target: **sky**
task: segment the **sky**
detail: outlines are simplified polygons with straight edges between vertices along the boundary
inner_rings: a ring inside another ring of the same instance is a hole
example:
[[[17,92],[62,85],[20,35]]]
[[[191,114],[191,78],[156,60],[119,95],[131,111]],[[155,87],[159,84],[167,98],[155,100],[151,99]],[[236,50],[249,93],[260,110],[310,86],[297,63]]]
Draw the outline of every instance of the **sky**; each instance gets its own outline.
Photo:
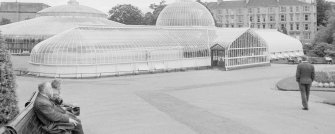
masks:
[[[144,13],[153,11],[149,8],[149,7],[150,4],[154,3],[158,4],[161,0],[76,0],[82,5],[83,5],[91,7],[99,10],[105,13],[107,13],[110,9],[118,4],[131,4],[139,8]],[[43,3],[47,4],[51,6],[63,5],[67,3],[69,1],[67,0],[17,0],[19,2],[36,2]],[[16,0],[0,0],[2,2],[15,2]],[[166,0],[167,4],[175,2],[177,0]],[[204,2],[214,2],[218,0],[216,0],[201,0]],[[335,2],[335,0],[329,0],[327,1],[331,1]]]

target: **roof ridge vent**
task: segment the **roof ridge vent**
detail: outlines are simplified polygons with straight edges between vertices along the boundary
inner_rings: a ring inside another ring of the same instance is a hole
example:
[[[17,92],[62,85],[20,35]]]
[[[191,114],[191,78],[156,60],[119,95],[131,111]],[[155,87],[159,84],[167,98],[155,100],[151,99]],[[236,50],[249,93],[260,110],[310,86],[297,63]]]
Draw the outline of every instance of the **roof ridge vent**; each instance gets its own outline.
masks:
[[[68,3],[68,5],[79,5],[79,2],[76,0],[69,0]]]

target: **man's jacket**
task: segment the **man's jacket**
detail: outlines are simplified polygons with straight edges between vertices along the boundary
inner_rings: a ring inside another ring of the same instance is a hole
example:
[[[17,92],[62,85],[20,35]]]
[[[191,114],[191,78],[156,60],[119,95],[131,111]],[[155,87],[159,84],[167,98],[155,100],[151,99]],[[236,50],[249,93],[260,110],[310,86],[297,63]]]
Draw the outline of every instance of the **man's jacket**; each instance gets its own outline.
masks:
[[[313,65],[307,62],[302,62],[304,63],[300,63],[297,67],[296,77],[296,81],[301,84],[310,84],[314,81],[315,75],[315,70]]]
[[[35,101],[34,106],[35,113],[38,118],[42,123],[44,126],[42,127],[50,133],[59,133],[69,129],[73,129],[74,128],[73,124],[69,123],[69,116],[62,112],[54,103],[49,100],[49,98],[44,96],[39,93]]]

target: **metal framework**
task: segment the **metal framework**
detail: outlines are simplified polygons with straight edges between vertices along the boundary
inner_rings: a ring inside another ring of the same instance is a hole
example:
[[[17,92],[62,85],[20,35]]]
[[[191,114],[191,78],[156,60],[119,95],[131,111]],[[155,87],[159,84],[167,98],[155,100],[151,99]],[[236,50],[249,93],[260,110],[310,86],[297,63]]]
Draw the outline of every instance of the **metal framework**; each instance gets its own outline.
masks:
[[[227,61],[225,66],[228,69],[236,67],[244,66],[248,66],[258,64],[264,64],[269,63],[268,52],[268,47],[264,41],[256,34],[253,32],[249,30],[250,31],[245,33],[239,37],[229,46],[225,56]]]

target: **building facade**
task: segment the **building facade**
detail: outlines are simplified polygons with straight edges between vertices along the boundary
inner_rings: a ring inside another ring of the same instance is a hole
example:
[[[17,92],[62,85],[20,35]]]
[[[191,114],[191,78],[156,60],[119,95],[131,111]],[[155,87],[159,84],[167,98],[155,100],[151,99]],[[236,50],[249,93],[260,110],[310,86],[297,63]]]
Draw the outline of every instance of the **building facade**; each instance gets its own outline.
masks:
[[[300,40],[304,43],[308,43],[312,41],[316,33],[317,27],[316,5],[314,1],[308,2],[304,0],[251,0],[229,1],[218,0],[217,2],[206,3],[209,8],[212,12],[219,26],[232,28],[237,27],[247,27],[261,29],[277,29],[287,33],[287,34]]]
[[[1,2],[0,9],[0,19],[6,19],[10,21],[11,23],[29,19],[34,18],[36,17],[36,13],[46,8],[50,7],[51,6],[41,3],[30,3],[12,2]]]

